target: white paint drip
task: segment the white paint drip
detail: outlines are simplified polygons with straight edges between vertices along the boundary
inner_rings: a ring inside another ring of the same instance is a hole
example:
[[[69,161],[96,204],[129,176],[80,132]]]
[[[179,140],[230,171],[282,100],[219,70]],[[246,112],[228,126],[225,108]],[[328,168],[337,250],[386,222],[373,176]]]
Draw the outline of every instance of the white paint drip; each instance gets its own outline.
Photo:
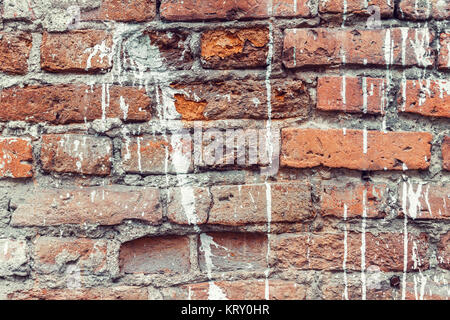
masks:
[[[368,134],[366,126],[364,126],[363,133],[363,153],[366,154],[367,154],[368,146]]]
[[[106,45],[106,41],[105,40],[100,44],[98,44],[91,48],[89,48],[85,49],[84,53],[89,53],[88,60],[87,58],[86,65],[86,69],[84,70],[89,70],[92,66],[92,60],[98,53],[99,55],[100,63],[103,63],[104,58],[108,57],[109,58],[112,52],[112,48],[111,48]]]
[[[366,300],[366,277],[365,273],[366,265],[366,229],[367,207],[367,191],[365,188],[363,191],[363,203],[362,224],[361,245],[361,272],[362,294],[362,300]]]
[[[346,224],[347,216],[347,210],[348,212],[347,204],[344,204],[344,256],[343,261],[344,281],[344,291],[343,296],[345,300],[348,300],[348,288],[347,271],[346,262],[347,264],[348,246],[348,239],[347,222]]]
[[[363,77],[362,81],[363,99],[363,113],[366,114],[367,112],[368,99],[367,82],[367,78],[365,77]]]
[[[126,104],[125,100],[121,95],[120,97],[120,109],[121,109],[123,113],[123,117],[126,122],[128,114],[129,109],[129,105],[127,104]]]
[[[205,262],[208,278],[210,279],[209,283],[208,298],[210,300],[227,300],[226,294],[222,290],[221,288],[216,285],[212,280],[211,282],[212,276],[212,270],[214,266],[212,261],[212,257],[211,244],[217,247],[221,247],[216,243],[215,243],[212,237],[206,234],[202,233],[200,236],[201,243],[200,250],[204,252]]]

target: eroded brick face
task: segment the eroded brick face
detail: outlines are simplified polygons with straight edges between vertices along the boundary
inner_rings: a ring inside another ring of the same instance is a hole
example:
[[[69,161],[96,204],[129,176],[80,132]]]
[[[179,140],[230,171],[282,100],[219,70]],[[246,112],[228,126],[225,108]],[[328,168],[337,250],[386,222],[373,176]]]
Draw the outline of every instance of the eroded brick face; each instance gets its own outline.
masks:
[[[0,0],[0,299],[25,300],[149,300],[159,299],[230,300],[319,300],[449,300],[450,240],[450,36],[448,0],[5,0]],[[164,309],[166,317],[179,309]]]

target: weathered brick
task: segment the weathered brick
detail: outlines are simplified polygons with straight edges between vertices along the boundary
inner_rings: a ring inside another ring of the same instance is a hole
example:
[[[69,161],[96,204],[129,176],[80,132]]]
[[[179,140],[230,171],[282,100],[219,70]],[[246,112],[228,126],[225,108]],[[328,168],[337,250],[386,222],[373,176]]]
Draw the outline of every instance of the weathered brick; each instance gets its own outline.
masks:
[[[353,183],[341,184],[334,182],[324,182],[321,187],[321,196],[320,205],[322,216],[330,216],[342,218],[346,216],[347,218],[362,217],[364,212],[367,218],[383,218],[386,214],[383,207],[387,202],[387,188],[385,185],[377,184],[357,184]]]
[[[150,224],[158,224],[162,219],[162,212],[159,200],[159,191],[155,188],[135,188],[114,186],[116,187],[94,187],[79,189],[51,189],[39,190],[25,198],[12,201],[13,205],[18,208],[12,214],[11,225],[16,226],[45,226],[69,224],[80,225],[85,224],[116,225],[127,219],[144,221]]]
[[[31,141],[28,139],[18,138],[9,138],[0,138],[0,177],[13,178],[25,178],[33,176],[32,169],[32,165],[25,162],[32,162],[33,159]]]
[[[161,136],[151,136],[131,138],[125,139],[121,149],[122,159],[122,168],[129,173],[152,174],[179,173],[185,173],[193,171],[192,150],[192,138],[188,135],[181,134],[176,137],[172,136],[167,137]]]
[[[185,186],[183,187],[169,189],[168,193],[167,216],[170,221],[179,224],[186,224],[197,225],[206,223],[208,217],[208,213],[212,199],[208,188],[200,187]]]
[[[228,29],[210,30],[203,33],[201,37],[201,51],[202,65],[207,68],[220,69],[245,68],[265,67],[267,60],[269,37],[269,30],[266,28],[252,28],[250,29]]]
[[[309,168],[319,166],[335,168],[344,168],[362,170],[391,170],[428,169],[431,156],[431,134],[424,132],[387,132],[355,130],[335,130],[305,129],[287,128],[282,130],[282,147],[280,161],[282,166],[300,168]]]
[[[81,20],[109,20],[127,22],[140,22],[153,20],[156,15],[156,0],[102,0],[100,7],[86,12],[81,12]]]
[[[37,271],[41,273],[50,274],[58,273],[69,263],[76,266],[81,272],[100,273],[104,272],[106,268],[107,242],[103,240],[58,238],[50,237],[40,237],[36,240],[35,247],[35,253],[34,266]]]
[[[177,21],[208,20],[215,19],[230,20],[256,18],[281,17],[308,17],[312,16],[312,11],[310,8],[309,0],[253,0],[249,1],[223,0],[205,0],[200,2],[192,0],[162,0],[160,10],[162,18]]]
[[[62,124],[77,123],[106,118],[119,118],[125,121],[147,121],[151,118],[150,105],[150,98],[146,95],[145,90],[129,87],[123,87],[105,84],[101,85],[89,86],[81,84],[68,85],[14,87],[1,90],[0,101],[1,105],[0,116],[0,121],[9,121],[46,122],[54,124]]]
[[[438,245],[438,254],[437,259],[440,267],[443,268],[450,270],[450,232],[445,233],[447,234],[441,236],[440,241]]]
[[[306,292],[307,288],[303,285],[298,284],[292,281],[255,279],[255,280],[222,281],[208,282],[185,285],[168,297],[171,299],[214,300],[219,298],[230,300],[263,300],[267,297],[271,300],[304,300],[306,297]]]
[[[45,32],[43,35],[41,49],[41,69],[52,72],[70,72],[89,73],[109,70],[112,66],[112,47],[113,43],[111,34],[106,31],[100,30],[78,30],[62,33],[49,33]]]
[[[220,272],[242,270],[264,270],[267,266],[267,235],[254,233],[209,233],[200,235],[198,244],[199,250],[199,264],[202,271],[207,272]]]
[[[353,65],[375,65],[384,66],[388,65],[428,67],[434,65],[434,52],[430,46],[434,36],[433,32],[426,28],[417,29],[401,28],[369,30],[317,28],[313,29],[288,29],[284,30],[283,63],[288,68],[307,66],[348,64]]]
[[[27,252],[27,245],[25,240],[0,239],[0,277],[23,274],[23,270],[20,268],[28,262]]]
[[[319,110],[334,111],[341,111],[353,113],[384,114],[387,101],[386,83],[385,79],[361,77],[322,77],[318,79],[317,92],[317,107]],[[335,94],[338,89],[341,94]]]
[[[185,236],[165,236],[161,237],[154,237],[142,238],[125,243],[120,247],[119,262],[121,272],[128,274],[144,273],[145,274],[154,274],[158,273],[163,274],[188,273],[190,269],[190,259],[189,238]]]
[[[103,287],[93,288],[71,289],[44,289],[38,288],[27,290],[17,291],[8,295],[8,299],[13,300],[148,300],[148,293],[146,288],[126,286],[117,286],[115,287]]]
[[[407,80],[402,82],[400,90],[401,94],[398,99],[399,111],[402,112],[414,113],[426,116],[445,117],[450,118],[450,81],[442,80]]]
[[[300,222],[310,220],[315,216],[312,210],[312,204],[310,186],[304,184],[284,183],[267,185],[264,184],[258,185],[226,186],[212,186],[211,191],[213,198],[213,204],[210,210],[208,224],[231,225],[260,224],[267,223],[270,213],[270,221],[274,223],[281,222]]]
[[[398,203],[399,202],[401,217],[405,212],[410,218],[417,219],[450,219],[450,201],[448,200],[450,196],[450,190],[449,185],[443,184],[424,184],[426,185],[403,182],[399,187]]]
[[[154,70],[187,70],[192,67],[194,60],[194,54],[191,50],[190,45],[191,37],[188,31],[180,29],[171,29],[162,31],[147,29],[138,37],[133,33],[129,38],[125,39],[122,48],[122,57],[125,68],[139,71]],[[149,53],[145,55],[142,54],[142,48],[145,44]]]
[[[447,1],[437,0],[401,0],[399,4],[398,16],[401,18],[411,20],[426,20],[431,17],[438,20],[443,19],[448,19],[450,16],[450,5]]]
[[[15,74],[26,74],[28,71],[28,59],[30,55],[32,44],[32,39],[31,34],[27,33],[10,33],[0,32],[0,72]]]
[[[271,238],[271,251],[275,255],[276,265],[282,269],[288,268],[322,270],[343,270],[343,264],[345,252],[344,233],[340,234],[291,235],[286,234]],[[403,271],[404,265],[404,239],[402,233],[381,233],[377,234],[365,233],[365,246],[362,241],[362,234],[350,232],[347,236],[347,243],[346,270],[361,271],[361,258],[363,254],[365,258],[365,267],[376,266],[383,272],[392,271]],[[423,270],[429,267],[427,255],[428,245],[428,237],[424,234],[417,236],[408,233],[408,243],[407,270],[410,271],[419,269]],[[363,247],[365,253],[361,251]]]
[[[439,45],[440,43],[439,49],[440,47],[438,61],[438,65],[439,69],[450,69],[450,33],[442,33],[440,36]]]
[[[349,0],[345,1],[339,0],[327,0],[323,1],[319,1],[319,13],[342,14],[349,14],[368,15],[372,12],[369,12],[368,7],[373,6],[377,6],[380,11],[380,15],[383,17],[389,17],[393,16],[394,10],[394,5],[393,1],[387,0]]]
[[[442,154],[443,168],[446,170],[450,171],[450,136],[445,136],[442,143],[442,151],[441,149]]]
[[[110,139],[103,137],[96,137],[78,134],[68,134],[58,135],[51,134],[42,136],[42,143],[40,159],[42,164],[42,167],[45,171],[63,173],[76,173],[90,175],[108,175],[111,170],[112,144]]]
[[[252,80],[240,81],[231,80],[233,81],[181,84],[172,85],[181,93],[175,95],[175,106],[177,110],[181,115],[183,120],[208,120],[231,119],[268,119],[267,94],[266,83],[263,81],[256,81]],[[294,117],[306,117],[311,101],[306,85],[302,81],[284,80],[271,80],[271,118],[276,119]]]

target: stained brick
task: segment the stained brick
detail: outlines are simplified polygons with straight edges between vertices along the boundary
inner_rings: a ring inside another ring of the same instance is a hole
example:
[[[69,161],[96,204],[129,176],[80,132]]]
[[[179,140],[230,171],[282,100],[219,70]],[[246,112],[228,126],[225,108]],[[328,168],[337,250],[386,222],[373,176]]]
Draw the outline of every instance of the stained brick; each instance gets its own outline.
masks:
[[[52,72],[71,72],[88,73],[106,71],[112,67],[112,45],[113,47],[112,35],[106,31],[100,30],[78,30],[62,33],[43,33],[41,49],[41,69]]]
[[[267,61],[269,38],[269,30],[266,28],[253,28],[251,29],[223,29],[206,31],[202,34],[201,45],[201,49],[202,65],[207,68],[220,69],[245,68],[264,67]]]
[[[450,119],[450,81],[442,80],[407,80],[402,82],[400,90],[401,94],[398,99],[399,111],[402,112],[414,113],[426,116],[445,117]]]
[[[288,68],[294,68],[306,66],[350,64],[351,65],[373,65],[384,66],[388,65],[428,67],[434,65],[434,53],[430,46],[434,36],[430,30],[425,28],[418,29],[404,28],[383,29],[379,30],[335,29],[317,28],[313,29],[288,29],[284,30],[283,63]]]
[[[112,143],[110,139],[103,137],[96,137],[78,134],[71,134],[55,135],[51,134],[42,136],[42,144],[40,160],[45,171],[51,171],[61,173],[76,173],[90,175],[108,175],[111,170]]]
[[[399,187],[398,201],[401,208],[401,212],[402,214],[406,213],[410,218],[417,219],[450,219],[450,202],[448,199],[450,195],[449,186],[445,184],[418,184],[403,182]]]
[[[308,0],[253,0],[249,1],[223,0],[205,0],[200,2],[192,0],[175,1],[169,0],[162,0],[160,9],[161,15],[164,19],[177,21],[208,20],[215,19],[228,20],[258,18],[265,18],[273,16],[278,17],[310,17],[313,13],[310,8]]]
[[[1,90],[0,101],[2,107],[0,111],[0,120],[9,121],[46,122],[54,124],[63,124],[76,123],[106,118],[119,118],[125,121],[146,121],[150,119],[150,98],[146,95],[145,90],[131,87],[124,87],[109,85],[109,84],[89,86],[81,84],[68,85],[14,87]]]
[[[8,33],[0,32],[0,72],[15,74],[26,74],[28,70],[28,59],[30,55],[32,44],[32,39],[31,34],[27,33]]]
[[[32,165],[26,162],[32,162],[33,159],[31,142],[29,139],[17,138],[0,138],[0,177],[15,178],[25,178],[33,176],[32,169]]]
[[[72,267],[74,265],[82,272],[100,273],[105,271],[106,267],[107,243],[103,240],[79,239],[58,238],[48,237],[39,237],[35,244],[35,263],[34,267],[41,273],[58,273],[61,269],[61,267],[71,263]],[[77,263],[73,264],[74,260]]]
[[[317,94],[317,107],[319,110],[334,111],[341,111],[353,113],[384,114],[387,103],[387,87],[385,79],[361,77],[322,77],[318,79]]]
[[[37,288],[29,290],[17,291],[8,295],[8,299],[13,300],[148,300],[148,293],[146,288],[126,286],[117,286],[115,287],[103,287],[93,288],[71,289],[43,289]]]
[[[299,222],[311,220],[314,216],[312,209],[310,187],[306,184],[288,184],[254,185],[232,186],[212,186],[211,191],[213,198],[213,204],[210,210],[208,224],[231,225],[260,224],[267,223],[268,219],[273,223],[282,222]]]
[[[15,226],[46,226],[68,224],[80,225],[84,224],[113,225],[119,224],[128,219],[145,221],[150,224],[158,224],[162,219],[162,212],[159,201],[159,191],[155,188],[116,187],[95,187],[79,189],[52,189],[38,190],[24,199],[13,200],[14,206],[18,206],[12,215],[11,224]]]
[[[163,274],[188,273],[190,269],[189,238],[185,236],[166,236],[162,237],[151,237],[138,239],[122,244],[120,251],[119,260],[120,269],[123,273],[130,274],[142,273],[145,274],[154,274],[158,273]]]
[[[207,234],[201,234],[199,238],[199,262],[201,270],[205,272],[218,272],[242,270],[252,271],[257,270],[264,270],[267,266],[267,237],[265,234],[247,233],[209,233]]]
[[[288,268],[322,270],[343,270],[344,253],[347,252],[345,269],[350,270],[361,271],[361,258],[364,253],[366,267],[375,266],[384,272],[391,271],[403,271],[404,265],[404,243],[403,234],[386,232],[377,234],[365,233],[365,243],[362,242],[362,234],[349,232],[347,236],[347,248],[345,252],[345,238],[344,234],[289,235],[287,234],[271,238],[271,250],[275,256],[277,267],[283,269]],[[429,265],[427,255],[428,245],[428,237],[424,234],[417,236],[408,233],[408,242],[407,271],[428,269]]]
[[[354,130],[338,130],[332,129],[328,130],[287,128],[282,130],[282,147],[280,161],[282,166],[300,168],[309,168],[319,166],[335,168],[344,168],[362,170],[393,170],[428,169],[431,155],[431,134],[423,132],[386,132]]]
[[[180,84],[173,85],[180,93],[175,94],[175,107],[184,120],[208,120],[231,119],[268,119],[267,92],[266,82],[262,81],[249,80],[243,81],[233,81]],[[275,119],[306,116],[311,102],[306,86],[302,81],[282,80],[271,80],[271,118]]]
[[[362,217],[364,212],[366,217],[373,218],[380,218],[386,215],[384,208],[387,202],[387,193],[388,189],[385,185],[377,184],[370,184],[346,183],[347,184],[332,182],[324,182],[321,187],[321,199],[320,203],[321,211],[323,216],[330,216],[342,218],[347,217],[347,218]]]

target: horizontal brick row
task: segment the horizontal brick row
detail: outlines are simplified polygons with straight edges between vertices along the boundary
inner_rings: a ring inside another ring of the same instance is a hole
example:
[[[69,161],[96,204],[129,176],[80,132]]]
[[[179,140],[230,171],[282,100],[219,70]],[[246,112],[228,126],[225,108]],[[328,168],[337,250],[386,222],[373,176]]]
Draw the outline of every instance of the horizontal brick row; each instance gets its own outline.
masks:
[[[304,28],[302,29],[286,29],[284,33],[283,54],[283,63],[288,68],[298,68],[303,66],[332,65],[339,64],[384,66],[388,65],[429,67],[434,65],[434,51],[430,46],[435,36],[432,30],[424,28],[399,28],[376,30],[356,30],[346,29]],[[112,34],[102,30],[74,30],[69,32],[57,33],[44,32],[41,47],[41,69],[51,72],[71,72],[82,73],[105,72],[111,69],[113,62],[113,47]],[[269,42],[269,32],[267,28],[246,28],[242,29],[217,29],[203,32],[201,38],[201,59],[203,67],[217,69],[259,68],[266,67]],[[126,68],[153,69],[186,69],[192,67],[193,57],[189,42],[190,36],[188,32],[181,30],[160,31],[148,29],[143,32],[141,37],[157,48],[161,60],[149,57],[141,57],[131,50],[138,38],[124,38],[123,62]],[[1,35],[0,48],[3,59],[0,71],[8,73],[25,74],[28,69],[28,59],[30,54],[32,41],[30,33],[9,33]],[[439,39],[438,68],[449,69],[449,42],[447,33],[442,33]]]
[[[156,15],[156,0],[100,0],[93,3],[79,3],[79,8],[81,12],[78,12],[81,21],[94,21],[98,20],[105,21],[114,21],[131,22],[135,21],[139,22],[152,20]],[[49,5],[53,6],[56,12],[61,11],[65,11],[69,5],[52,0],[50,3],[46,3],[45,0],[35,0],[31,1],[25,0],[5,0],[3,3],[3,18],[9,20],[26,20],[30,21],[45,18],[46,13],[42,6]],[[72,11],[73,15],[78,11]]]
[[[282,132],[280,162],[283,167],[310,168],[320,166],[368,171],[387,170],[423,170],[429,167],[431,156],[431,134],[424,132],[386,132],[346,129],[331,129],[327,130],[311,129],[285,128]],[[147,174],[192,173],[194,168],[251,168],[256,165],[263,167],[269,164],[267,153],[267,131],[248,129],[230,132],[206,132],[204,138],[209,137],[211,145],[214,139],[220,138],[223,143],[234,141],[232,149],[219,146],[221,152],[216,147],[193,145],[196,140],[189,134],[174,134],[167,136],[125,137],[122,142],[120,168],[128,173]],[[113,150],[112,139],[80,134],[49,134],[42,136],[39,162],[45,172],[68,173],[105,176],[111,174]],[[31,142],[29,139],[9,137],[0,139],[0,152],[1,158],[0,177],[19,178],[27,178],[33,175],[33,159]],[[449,169],[448,136],[442,140],[442,163],[445,170]],[[244,146],[237,145],[240,137]]]
[[[314,195],[318,200],[317,211],[313,207],[311,186],[305,183],[275,183],[268,185],[263,184],[202,187],[181,187],[169,189],[164,201],[159,189],[148,187],[131,187],[119,186],[53,190],[54,189],[38,189],[25,198],[19,197],[14,198],[11,205],[15,208],[11,220],[12,226],[51,226],[69,224],[118,225],[127,220],[138,220],[151,225],[161,224],[164,219],[162,206],[167,206],[167,218],[170,223],[182,224],[243,226],[251,224],[310,222],[318,213],[322,216],[341,219],[366,218],[384,218],[387,213],[387,206],[390,201],[388,187],[383,184],[364,184],[352,182],[338,183],[329,181],[322,184]],[[398,187],[398,218],[403,217],[404,212],[412,219],[430,219],[437,220],[448,219],[450,215],[447,184],[405,184]]]

